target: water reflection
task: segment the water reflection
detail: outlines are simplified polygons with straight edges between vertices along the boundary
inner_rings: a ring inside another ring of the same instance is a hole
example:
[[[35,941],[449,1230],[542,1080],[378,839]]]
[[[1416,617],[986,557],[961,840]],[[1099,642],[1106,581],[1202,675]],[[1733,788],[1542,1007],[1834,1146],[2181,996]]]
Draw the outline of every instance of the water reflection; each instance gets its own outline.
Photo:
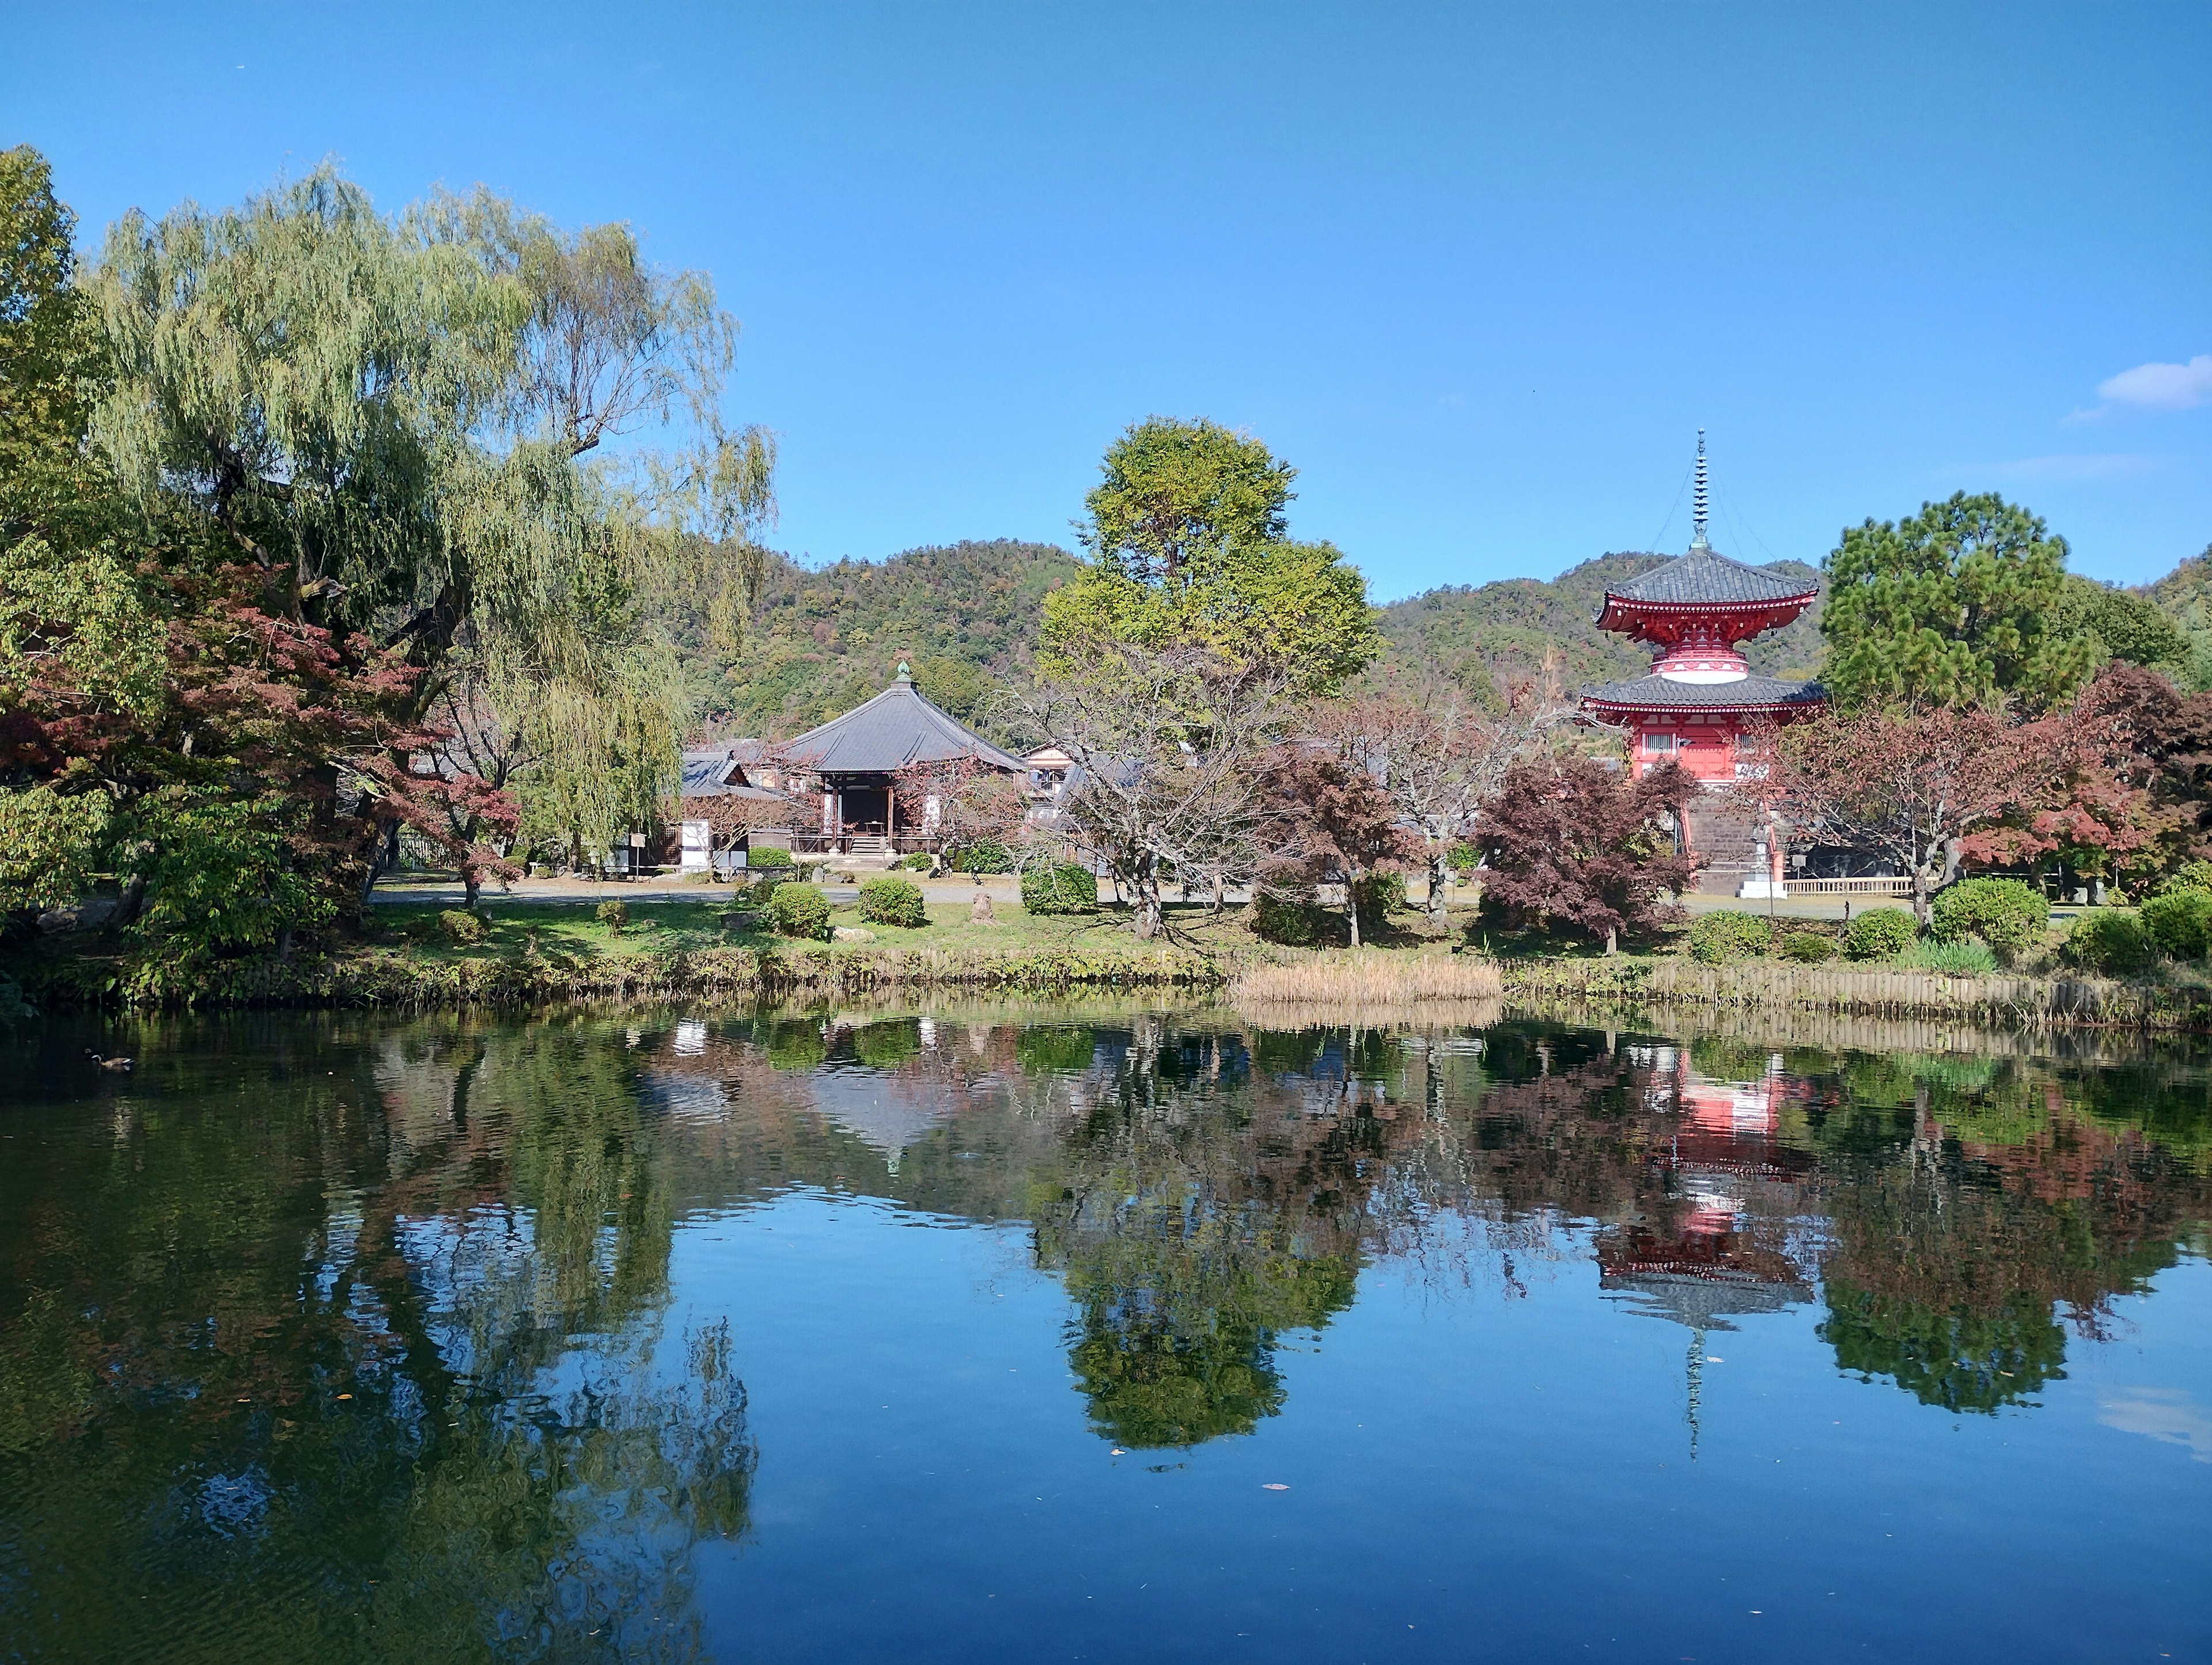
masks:
[[[1223,1012],[973,1011],[495,1024],[445,1018],[402,1024],[275,1018],[142,1035],[140,1074],[117,1083],[77,1066],[82,1036],[53,1034],[5,1112],[0,1177],[0,1619],[26,1656],[361,1657],[447,1653],[459,1635],[498,1657],[691,1657],[706,1646],[690,1595],[699,1546],[744,1536],[755,1455],[728,1323],[696,1320],[671,1271],[678,1233],[804,1191],[878,1197],[939,1219],[1013,1225],[1068,1298],[1064,1344],[1084,1418],[1117,1449],[1168,1449],[1249,1433],[1287,1403],[1286,1349],[1345,1313],[1370,1266],[1516,1299],[1537,1274],[1579,1279],[1628,1319],[1678,1325],[1693,1441],[1711,1337],[1814,1303],[1836,1366],[1953,1413],[2025,1404],[2064,1371],[2069,1337],[2104,1334],[2116,1297],[2144,1289],[2212,1215],[2212,1072],[2174,1052],[2114,1062],[1631,1036],[1553,1023],[1267,1033]],[[2114,1411],[2156,1432],[2175,1419],[2161,1403]]]

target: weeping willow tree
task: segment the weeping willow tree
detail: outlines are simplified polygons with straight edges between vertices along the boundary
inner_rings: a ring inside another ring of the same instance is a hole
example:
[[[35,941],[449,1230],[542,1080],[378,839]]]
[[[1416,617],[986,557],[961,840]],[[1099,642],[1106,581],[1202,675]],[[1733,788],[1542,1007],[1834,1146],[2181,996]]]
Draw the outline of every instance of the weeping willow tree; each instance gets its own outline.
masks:
[[[738,332],[704,274],[656,270],[621,224],[566,231],[488,192],[435,197],[396,217],[380,215],[360,189],[327,167],[228,210],[180,207],[155,222],[133,211],[112,228],[90,283],[112,368],[89,420],[92,441],[149,527],[179,527],[208,567],[245,586],[258,613],[284,623],[355,674],[379,720],[345,726],[315,762],[314,811],[371,883],[377,842],[429,812],[410,799],[422,775],[439,784],[432,807],[462,842],[511,843],[517,821],[582,856],[648,819],[674,779],[681,711],[669,645],[647,623],[644,602],[661,586],[691,585],[710,595],[718,628],[734,638],[755,600],[765,562],[754,534],[773,515],[773,442],[763,429],[725,427],[719,407]]]

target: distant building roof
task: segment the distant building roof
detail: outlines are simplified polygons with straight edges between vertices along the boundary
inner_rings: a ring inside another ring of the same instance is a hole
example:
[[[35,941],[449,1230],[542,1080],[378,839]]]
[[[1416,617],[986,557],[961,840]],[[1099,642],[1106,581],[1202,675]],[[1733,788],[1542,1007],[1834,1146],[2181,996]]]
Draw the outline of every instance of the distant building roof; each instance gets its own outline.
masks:
[[[1601,628],[1619,629],[1607,621],[1617,603],[1661,606],[1735,605],[1771,605],[1795,601],[1808,603],[1818,595],[1818,585],[1801,578],[1738,562],[1707,548],[1693,547],[1689,552],[1615,588],[1609,588],[1597,622]]]
[[[907,666],[902,662],[894,683],[863,704],[794,738],[781,749],[791,767],[830,775],[890,773],[916,763],[933,763],[967,756],[1009,772],[1026,772],[1024,762],[982,738],[927,699],[915,686]]]
[[[711,747],[687,749],[682,755],[680,796],[684,799],[733,797],[781,803],[787,801],[784,794],[749,784],[743,771],[748,756],[757,762],[765,749],[756,739],[721,743]]]
[[[1582,697],[1583,708],[1600,712],[1631,713],[1640,710],[1668,710],[1745,713],[1801,709],[1826,704],[1826,694],[1818,682],[1791,682],[1753,674],[1723,683],[1688,683],[1652,673],[1638,678],[1589,688]]]

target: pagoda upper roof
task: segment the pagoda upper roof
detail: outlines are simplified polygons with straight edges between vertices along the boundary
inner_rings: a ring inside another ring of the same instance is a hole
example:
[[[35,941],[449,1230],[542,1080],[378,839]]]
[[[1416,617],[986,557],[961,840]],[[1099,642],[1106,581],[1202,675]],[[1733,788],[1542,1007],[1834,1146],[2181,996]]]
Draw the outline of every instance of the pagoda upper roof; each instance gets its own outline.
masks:
[[[1819,707],[1826,703],[1826,693],[1818,682],[1793,682],[1753,674],[1720,683],[1692,683],[1651,673],[1638,678],[1589,688],[1582,697],[1585,707],[1626,714],[1637,711],[1768,712]]]
[[[1765,607],[1796,601],[1808,602],[1818,594],[1818,586],[1798,577],[1741,562],[1706,547],[1694,547],[1686,554],[1619,586],[1608,588],[1598,623],[1603,627],[1617,604],[1626,604],[1629,611],[1642,606],[1686,607]]]

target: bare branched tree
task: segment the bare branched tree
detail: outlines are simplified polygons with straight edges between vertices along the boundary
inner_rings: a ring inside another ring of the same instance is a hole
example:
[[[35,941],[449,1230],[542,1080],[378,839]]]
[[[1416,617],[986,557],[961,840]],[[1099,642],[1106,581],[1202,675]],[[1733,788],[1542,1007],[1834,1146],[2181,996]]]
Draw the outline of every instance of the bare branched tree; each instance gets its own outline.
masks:
[[[1165,927],[1160,888],[1164,870],[1171,867],[1188,891],[1195,885],[1219,892],[1251,880],[1265,854],[1264,778],[1271,749],[1280,738],[1289,714],[1288,677],[1279,669],[1253,666],[1194,647],[1154,648],[1102,643],[1085,662],[1016,697],[1016,704],[1034,726],[1072,758],[1080,776],[1062,801],[1061,818],[1054,829],[1107,868],[1133,902],[1135,933],[1149,940]]]
[[[1510,768],[1545,749],[1575,713],[1551,666],[1544,675],[1508,685],[1502,709],[1489,709],[1447,688],[1422,701],[1388,696],[1334,702],[1314,707],[1309,720],[1312,732],[1346,760],[1364,767],[1395,805],[1404,823],[1421,841],[1427,879],[1429,917],[1439,927],[1444,921],[1444,876],[1452,847],[1473,837],[1483,803],[1495,797]]]

